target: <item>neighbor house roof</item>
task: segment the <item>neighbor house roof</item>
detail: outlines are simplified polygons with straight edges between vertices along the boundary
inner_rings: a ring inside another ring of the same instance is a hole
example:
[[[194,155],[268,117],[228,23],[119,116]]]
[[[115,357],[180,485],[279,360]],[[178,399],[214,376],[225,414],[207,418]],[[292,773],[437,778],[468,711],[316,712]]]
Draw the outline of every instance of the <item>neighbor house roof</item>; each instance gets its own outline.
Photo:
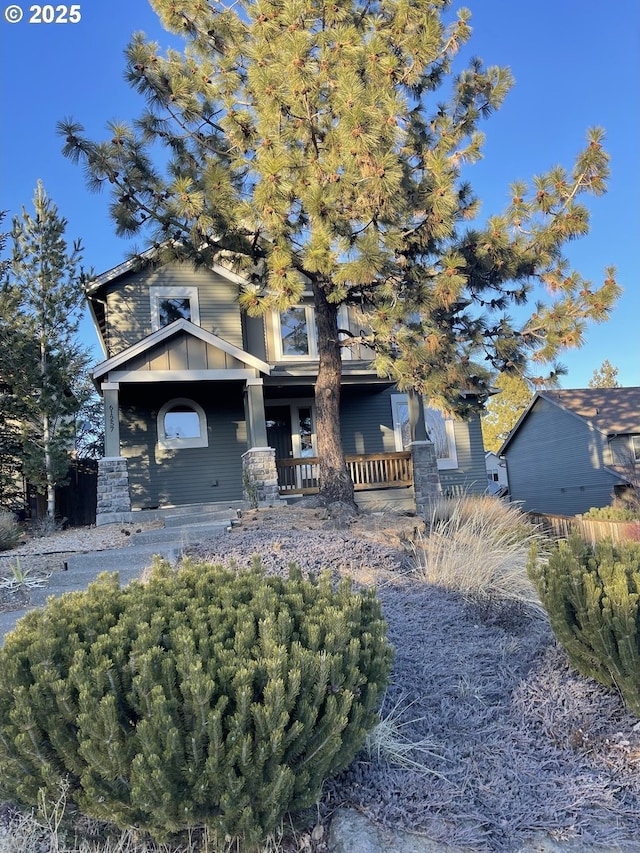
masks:
[[[531,403],[522,415],[499,450],[499,454],[503,454],[536,403],[541,398],[553,403],[570,414],[580,418],[605,435],[628,434],[640,434],[640,387],[629,387],[625,388],[596,388],[543,391],[536,393]]]

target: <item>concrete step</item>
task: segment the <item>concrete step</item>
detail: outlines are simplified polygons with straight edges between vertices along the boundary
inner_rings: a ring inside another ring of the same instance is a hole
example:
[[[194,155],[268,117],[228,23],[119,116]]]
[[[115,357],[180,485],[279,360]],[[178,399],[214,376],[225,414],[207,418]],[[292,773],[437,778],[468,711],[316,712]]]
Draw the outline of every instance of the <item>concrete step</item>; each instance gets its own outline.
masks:
[[[163,528],[145,531],[133,534],[131,538],[134,545],[151,545],[155,543],[174,544],[179,548],[201,540],[205,537],[225,532],[231,526],[231,519],[227,516],[223,521],[208,521],[204,523],[175,526],[167,526]]]
[[[212,523],[225,523],[229,525],[232,518],[236,518],[238,513],[234,510],[229,508],[224,509],[210,510],[187,515],[183,514],[177,515],[165,515],[164,520],[165,528],[190,526]]]

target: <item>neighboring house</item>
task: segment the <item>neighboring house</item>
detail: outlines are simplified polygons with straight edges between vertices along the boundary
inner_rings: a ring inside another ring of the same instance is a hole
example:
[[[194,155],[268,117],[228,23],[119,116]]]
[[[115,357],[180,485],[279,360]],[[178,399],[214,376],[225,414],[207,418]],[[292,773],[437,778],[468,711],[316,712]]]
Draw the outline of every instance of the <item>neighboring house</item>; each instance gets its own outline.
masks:
[[[494,451],[485,451],[485,462],[488,484],[488,493],[492,495],[504,496],[508,490],[508,480],[505,461],[498,456]]]
[[[208,269],[175,263],[160,266],[127,262],[96,278],[88,291],[89,304],[106,359],[92,373],[105,402],[105,462],[114,461],[113,483],[127,476],[131,510],[244,499],[248,485],[242,459],[270,448],[275,452],[279,493],[285,496],[317,492],[316,437],[314,389],[318,361],[313,302],[310,294],[288,311],[253,318],[240,311],[237,294],[244,279],[223,265]],[[406,456],[409,402],[388,380],[381,379],[371,367],[371,352],[355,345],[344,350],[341,411],[343,446],[358,469],[358,490],[389,485],[389,459]],[[455,422],[427,409],[427,425],[435,441],[443,490],[486,490],[486,476],[479,418]],[[382,476],[364,464],[370,456],[382,456]],[[362,325],[345,311],[339,320],[343,328]],[[110,515],[99,499],[98,516]]]
[[[552,514],[573,515],[586,512],[589,508],[609,505],[614,494],[623,492],[640,475],[640,387],[539,391],[498,452],[506,461],[511,500],[521,502],[524,510]]]

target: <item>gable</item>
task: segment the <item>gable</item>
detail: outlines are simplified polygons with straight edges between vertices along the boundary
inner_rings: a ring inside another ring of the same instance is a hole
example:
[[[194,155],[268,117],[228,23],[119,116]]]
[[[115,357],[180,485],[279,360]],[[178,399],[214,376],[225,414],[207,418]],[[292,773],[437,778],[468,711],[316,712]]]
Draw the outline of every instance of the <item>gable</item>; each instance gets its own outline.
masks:
[[[123,264],[95,279],[86,294],[105,355],[111,357],[129,348],[158,328],[157,315],[158,295],[184,294],[188,292],[196,295],[197,310],[189,319],[207,331],[239,347],[243,346],[242,320],[238,300],[239,284],[243,281],[241,277],[218,264],[210,268],[175,262],[155,266],[148,261],[142,265],[140,261]]]
[[[108,375],[112,381],[151,381],[159,374],[179,374],[182,379],[212,378],[211,371],[216,372],[216,378],[241,378],[239,372],[254,376],[259,372],[270,374],[270,366],[263,361],[222,339],[181,318],[149,335],[126,350],[100,364],[94,369],[93,377],[96,381]]]

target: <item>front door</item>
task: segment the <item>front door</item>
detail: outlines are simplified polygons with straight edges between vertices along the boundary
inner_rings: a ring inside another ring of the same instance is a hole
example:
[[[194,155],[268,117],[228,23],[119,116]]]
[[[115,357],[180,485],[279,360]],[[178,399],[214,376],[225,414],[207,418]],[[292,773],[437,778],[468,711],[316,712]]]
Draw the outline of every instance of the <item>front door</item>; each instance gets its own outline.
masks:
[[[315,409],[312,401],[300,400],[286,403],[282,402],[265,406],[268,445],[275,449],[276,460],[296,460],[317,456],[317,448],[315,424]],[[314,474],[313,465],[291,465],[278,465],[279,486],[284,489],[289,488],[313,488],[317,486],[317,480]]]

